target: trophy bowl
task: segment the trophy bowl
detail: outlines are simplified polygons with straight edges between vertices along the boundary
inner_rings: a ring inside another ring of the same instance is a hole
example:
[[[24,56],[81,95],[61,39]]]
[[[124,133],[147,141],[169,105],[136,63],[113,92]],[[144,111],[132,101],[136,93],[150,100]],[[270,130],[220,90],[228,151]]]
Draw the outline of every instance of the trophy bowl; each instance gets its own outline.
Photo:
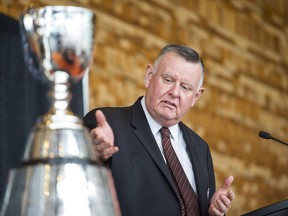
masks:
[[[25,216],[51,216],[74,215],[92,216],[103,215],[112,216],[121,215],[110,170],[102,165],[93,152],[91,139],[87,128],[83,126],[82,121],[70,111],[69,104],[71,97],[69,90],[70,85],[80,80],[89,68],[93,52],[95,16],[92,11],[84,8],[71,6],[48,6],[40,8],[28,8],[20,17],[21,36],[23,40],[24,56],[29,70],[37,77],[46,77],[51,85],[49,96],[52,103],[49,111],[41,117],[30,133],[23,157],[20,166],[10,170],[8,183],[0,216],[20,215]]]
[[[55,73],[58,71],[66,72],[73,81],[78,81],[82,78],[90,64],[93,50],[95,17],[94,13],[90,10],[78,7],[68,6],[49,6],[38,9],[30,8],[22,15],[22,21],[25,40],[27,43],[24,48],[29,49],[27,57],[30,58],[29,63],[34,65],[28,65],[39,73],[44,73],[51,82],[55,81]]]

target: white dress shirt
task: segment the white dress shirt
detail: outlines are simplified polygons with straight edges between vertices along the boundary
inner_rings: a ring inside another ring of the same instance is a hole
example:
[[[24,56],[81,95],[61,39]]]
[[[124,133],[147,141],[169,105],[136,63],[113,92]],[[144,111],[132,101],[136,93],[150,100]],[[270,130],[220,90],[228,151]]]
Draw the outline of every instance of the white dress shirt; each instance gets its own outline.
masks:
[[[186,150],[186,144],[184,140],[182,132],[178,124],[175,125],[170,127],[169,128],[171,135],[171,142],[175,152],[180,162],[189,181],[192,187],[196,194],[197,194],[195,181],[193,169],[192,165]],[[159,130],[163,127],[162,126],[152,118],[147,109],[145,103],[145,97],[143,97],[141,101],[141,104],[148,122],[148,123],[157,143],[160,150],[165,161],[166,163],[166,160],[163,152],[161,135]]]

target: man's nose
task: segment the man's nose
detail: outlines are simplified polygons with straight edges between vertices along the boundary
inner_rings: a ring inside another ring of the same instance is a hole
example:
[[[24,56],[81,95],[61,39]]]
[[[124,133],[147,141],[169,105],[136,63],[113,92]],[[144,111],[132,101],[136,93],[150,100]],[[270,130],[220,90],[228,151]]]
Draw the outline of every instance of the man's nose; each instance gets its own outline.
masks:
[[[170,94],[174,97],[178,97],[180,94],[180,90],[181,86],[176,83],[175,83],[171,86],[170,90]]]

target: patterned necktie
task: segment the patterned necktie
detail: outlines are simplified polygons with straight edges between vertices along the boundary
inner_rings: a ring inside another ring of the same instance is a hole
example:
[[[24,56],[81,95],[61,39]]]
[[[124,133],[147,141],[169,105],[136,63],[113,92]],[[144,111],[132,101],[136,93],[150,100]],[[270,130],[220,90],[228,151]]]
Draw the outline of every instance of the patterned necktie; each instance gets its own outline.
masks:
[[[197,196],[194,191],[188,180],[184,171],[182,167],[172,146],[170,138],[170,132],[168,128],[164,127],[163,126],[160,130],[160,131],[162,138],[162,144],[165,158],[166,158],[168,168],[172,177],[174,181],[174,184],[179,201],[180,201],[181,209],[182,216],[198,216],[200,215],[199,210],[199,208]]]

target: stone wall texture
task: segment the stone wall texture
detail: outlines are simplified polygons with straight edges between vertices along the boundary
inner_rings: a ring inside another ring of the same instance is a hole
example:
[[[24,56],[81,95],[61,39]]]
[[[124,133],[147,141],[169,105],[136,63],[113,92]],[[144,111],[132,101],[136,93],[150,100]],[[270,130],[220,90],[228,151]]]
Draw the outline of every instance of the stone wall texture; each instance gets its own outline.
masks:
[[[143,82],[146,65],[153,62],[161,48],[168,43],[176,43],[189,45],[199,51],[204,60],[206,67],[206,75],[204,84],[206,91],[193,109],[187,114],[184,121],[202,136],[210,145],[215,167],[217,184],[218,188],[228,175],[233,175],[235,179],[233,188],[237,196],[228,215],[240,215],[250,211],[288,198],[288,147],[274,141],[261,139],[258,135],[260,130],[265,130],[281,140],[288,141],[288,1],[284,0],[77,0],[72,1],[58,0],[37,0],[33,1],[17,0],[1,0],[0,12],[16,18],[31,1],[35,6],[56,5],[71,5],[80,6],[92,9],[97,16],[96,29],[95,53],[89,76],[90,88],[89,92],[90,104],[90,109],[100,106],[119,106],[130,105],[138,96],[143,94],[145,90]]]

